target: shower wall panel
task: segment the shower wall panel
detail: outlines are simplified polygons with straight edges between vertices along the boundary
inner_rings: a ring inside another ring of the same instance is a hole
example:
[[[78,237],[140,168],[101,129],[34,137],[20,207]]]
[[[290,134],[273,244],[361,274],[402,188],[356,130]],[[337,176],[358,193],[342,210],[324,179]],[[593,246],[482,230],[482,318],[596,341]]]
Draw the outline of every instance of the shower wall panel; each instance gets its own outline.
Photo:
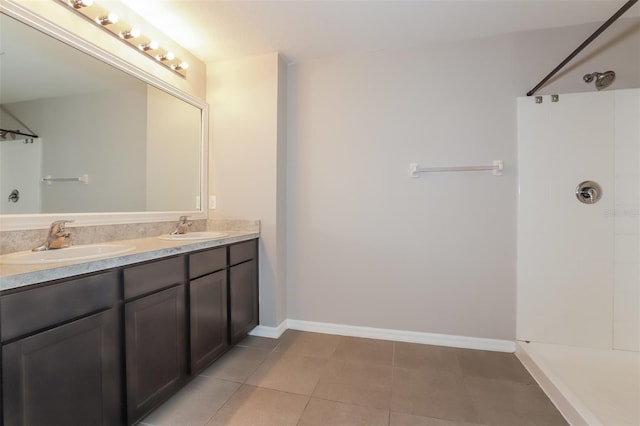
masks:
[[[42,184],[39,180],[42,176],[42,139],[38,138],[29,143],[24,140],[6,141],[0,141],[0,197],[0,214],[26,214],[41,213],[41,192]],[[9,196],[13,190],[18,190],[20,199],[15,203],[9,201]]]
[[[640,351],[640,249],[640,208],[639,204],[640,190],[640,89],[616,91],[615,109],[616,113],[615,156],[615,210],[609,213],[614,217],[615,232],[614,291],[614,312],[613,335],[615,349]]]
[[[518,99],[519,179],[517,333],[518,340],[603,348],[612,348],[613,338],[614,257],[614,221],[611,213],[615,207],[614,192],[615,92],[560,95],[558,102],[551,102],[550,96],[544,96],[542,104],[536,104],[532,97]],[[577,185],[586,180],[596,181],[602,188],[602,198],[596,204],[584,204],[578,201],[575,191]]]

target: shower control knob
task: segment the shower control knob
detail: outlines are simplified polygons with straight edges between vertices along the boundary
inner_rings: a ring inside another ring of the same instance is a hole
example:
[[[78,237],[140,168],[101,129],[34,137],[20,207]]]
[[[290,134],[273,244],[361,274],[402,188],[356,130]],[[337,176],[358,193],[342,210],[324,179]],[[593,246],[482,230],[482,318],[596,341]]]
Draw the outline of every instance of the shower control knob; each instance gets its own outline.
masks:
[[[599,201],[602,195],[602,191],[600,186],[598,183],[591,181],[582,181],[576,188],[575,192],[577,199],[581,202],[585,204],[594,204]]]

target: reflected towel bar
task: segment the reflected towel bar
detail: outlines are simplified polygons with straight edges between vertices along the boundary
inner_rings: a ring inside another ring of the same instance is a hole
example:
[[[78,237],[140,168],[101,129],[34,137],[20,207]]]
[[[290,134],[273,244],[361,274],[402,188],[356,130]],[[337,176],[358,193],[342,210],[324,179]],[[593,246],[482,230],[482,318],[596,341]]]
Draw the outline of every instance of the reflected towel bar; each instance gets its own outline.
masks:
[[[89,178],[87,174],[77,177],[67,177],[57,178],[50,176],[46,176],[42,178],[41,177],[41,182],[44,182],[48,184],[52,184],[54,182],[81,182],[85,184],[89,184]]]
[[[409,176],[414,178],[419,176],[419,173],[440,172],[455,172],[478,171],[493,171],[494,176],[499,176],[503,174],[504,165],[502,160],[494,160],[492,165],[482,166],[459,166],[437,167],[422,167],[417,163],[411,163],[409,166]]]

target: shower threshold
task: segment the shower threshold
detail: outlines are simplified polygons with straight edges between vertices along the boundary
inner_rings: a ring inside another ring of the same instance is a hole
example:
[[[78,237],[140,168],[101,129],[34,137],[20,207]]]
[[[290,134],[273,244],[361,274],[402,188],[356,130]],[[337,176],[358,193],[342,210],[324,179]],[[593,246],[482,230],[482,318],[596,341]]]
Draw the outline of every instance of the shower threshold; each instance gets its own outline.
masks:
[[[640,424],[640,356],[640,352],[588,348],[554,344],[517,342],[516,354],[570,424],[575,425],[636,425]]]

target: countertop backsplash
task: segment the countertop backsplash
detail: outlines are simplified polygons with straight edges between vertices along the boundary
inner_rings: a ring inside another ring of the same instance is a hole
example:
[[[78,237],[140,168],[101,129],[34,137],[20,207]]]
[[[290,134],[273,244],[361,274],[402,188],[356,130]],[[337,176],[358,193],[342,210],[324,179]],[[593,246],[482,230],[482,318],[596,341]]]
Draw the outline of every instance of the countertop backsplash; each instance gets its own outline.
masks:
[[[107,242],[152,237],[170,233],[175,229],[178,220],[167,222],[156,222],[91,226],[74,226],[68,223],[67,228],[71,231],[73,244],[78,245],[103,243]],[[47,237],[48,230],[44,229],[5,231],[0,232],[0,254],[4,254],[32,249],[44,241]],[[215,219],[191,220],[192,224],[189,231],[236,231],[259,232],[260,222],[256,220]]]

